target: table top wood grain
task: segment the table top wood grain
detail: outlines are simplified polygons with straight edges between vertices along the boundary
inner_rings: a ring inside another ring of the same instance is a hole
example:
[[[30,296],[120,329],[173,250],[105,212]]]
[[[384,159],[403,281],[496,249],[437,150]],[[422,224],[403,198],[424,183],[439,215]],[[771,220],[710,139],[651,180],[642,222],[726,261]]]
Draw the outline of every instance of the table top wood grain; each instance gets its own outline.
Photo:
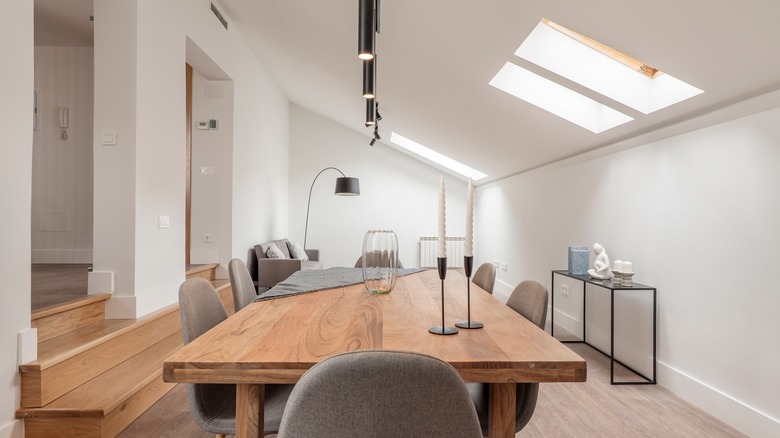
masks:
[[[486,324],[483,329],[461,330],[454,336],[441,336],[428,333],[428,327],[441,325],[441,283],[435,269],[398,278],[395,289],[388,295],[370,295],[362,284],[253,303],[167,358],[164,363],[164,380],[170,382],[254,384],[277,383],[295,383],[306,370],[326,358],[345,351],[372,349],[406,350],[432,355],[450,363],[467,382],[506,383],[519,382],[581,382],[586,380],[586,363],[582,358],[478,286],[471,284],[471,318]],[[445,324],[451,326],[467,317],[466,277],[458,271],[450,270],[445,281]]]

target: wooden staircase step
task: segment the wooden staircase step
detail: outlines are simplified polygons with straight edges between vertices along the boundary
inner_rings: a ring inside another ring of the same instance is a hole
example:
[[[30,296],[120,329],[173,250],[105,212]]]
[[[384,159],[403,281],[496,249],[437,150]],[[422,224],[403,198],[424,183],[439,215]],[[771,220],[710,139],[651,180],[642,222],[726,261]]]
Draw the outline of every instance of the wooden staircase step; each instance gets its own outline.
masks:
[[[162,381],[162,364],[164,359],[183,345],[181,332],[177,332],[62,396],[41,408],[20,408],[17,412],[17,418],[25,418],[26,438],[57,436],[114,437],[176,385]]]
[[[225,279],[221,279],[219,280],[212,280],[211,282],[217,291],[219,295],[228,316],[232,315],[234,313],[234,303],[233,298],[232,287],[230,281]]]
[[[220,265],[216,263],[210,263],[212,264],[194,265],[188,265],[186,271],[186,278],[199,277],[204,278],[210,281],[215,280],[216,276],[216,268]]]
[[[138,320],[109,320],[92,324],[61,336],[45,341],[39,345],[39,360],[20,366],[22,376],[21,407],[42,407],[84,383],[112,368],[169,336],[181,330],[178,305],[173,305]]]
[[[41,342],[104,319],[105,315],[105,301],[110,298],[111,294],[106,293],[91,295],[65,303],[47,307],[32,313],[31,318],[31,326],[38,329],[38,341]]]

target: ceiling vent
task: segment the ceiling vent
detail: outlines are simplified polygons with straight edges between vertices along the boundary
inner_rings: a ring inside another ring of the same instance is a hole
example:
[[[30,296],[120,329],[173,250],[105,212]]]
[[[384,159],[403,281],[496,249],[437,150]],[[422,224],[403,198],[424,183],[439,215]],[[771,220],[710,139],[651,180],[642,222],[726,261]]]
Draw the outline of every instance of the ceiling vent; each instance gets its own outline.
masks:
[[[228,29],[228,24],[226,20],[217,8],[214,3],[211,3],[211,10],[225,28],[226,29]]]

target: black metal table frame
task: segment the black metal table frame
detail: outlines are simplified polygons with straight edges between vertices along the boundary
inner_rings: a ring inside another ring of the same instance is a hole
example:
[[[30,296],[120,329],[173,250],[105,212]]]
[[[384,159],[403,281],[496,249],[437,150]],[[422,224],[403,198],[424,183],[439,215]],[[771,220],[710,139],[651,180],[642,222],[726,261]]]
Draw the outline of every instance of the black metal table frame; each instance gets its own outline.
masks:
[[[554,336],[555,300],[555,275],[559,274],[579,281],[583,283],[582,340],[570,341],[559,340],[563,343],[583,343],[587,345],[606,356],[610,358],[610,384],[615,385],[642,384],[657,384],[657,349],[656,345],[657,337],[657,288],[635,283],[631,286],[618,286],[613,284],[611,280],[591,280],[587,274],[577,276],[565,270],[553,270],[551,276],[551,336]],[[653,340],[652,344],[653,356],[653,372],[652,379],[637,371],[614,357],[615,321],[614,315],[615,303],[615,291],[631,291],[634,290],[653,290],[653,327],[652,332]],[[596,347],[587,341],[586,332],[586,308],[587,298],[586,293],[588,283],[595,286],[610,290],[611,299],[610,308],[610,350],[609,354]],[[624,381],[616,382],[614,378],[614,367],[615,361],[619,364],[645,380],[641,381]]]

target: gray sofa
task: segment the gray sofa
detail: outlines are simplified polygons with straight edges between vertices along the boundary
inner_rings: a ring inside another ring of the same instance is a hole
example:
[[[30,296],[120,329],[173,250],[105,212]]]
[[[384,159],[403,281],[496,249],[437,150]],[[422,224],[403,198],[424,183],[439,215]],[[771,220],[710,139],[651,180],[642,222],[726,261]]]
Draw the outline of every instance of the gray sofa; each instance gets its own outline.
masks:
[[[257,262],[257,284],[259,288],[269,288],[284,280],[294,273],[300,270],[322,269],[323,265],[319,260],[319,250],[315,249],[305,249],[306,253],[310,261],[303,261],[291,258],[290,252],[287,243],[289,239],[278,239],[254,246]],[[269,246],[273,243],[279,248],[286,258],[270,258],[266,256]]]

